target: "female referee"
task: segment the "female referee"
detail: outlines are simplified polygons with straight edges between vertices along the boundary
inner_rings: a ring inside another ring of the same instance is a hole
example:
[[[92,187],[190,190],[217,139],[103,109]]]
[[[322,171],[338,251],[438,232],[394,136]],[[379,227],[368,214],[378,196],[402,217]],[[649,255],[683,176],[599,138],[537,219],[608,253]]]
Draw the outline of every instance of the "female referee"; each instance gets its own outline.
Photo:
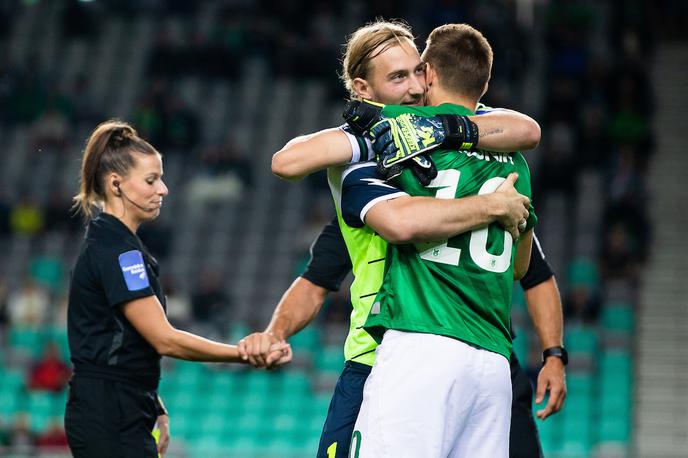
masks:
[[[71,277],[68,312],[68,337],[74,371],[65,414],[65,427],[70,448],[76,458],[156,457],[165,450],[169,441],[169,419],[157,393],[161,354],[185,360],[217,362],[242,362],[235,346],[216,342],[176,329],[167,321],[165,299],[158,280],[158,264],[135,234],[139,225],[157,217],[168,190],[162,179],[162,156],[128,124],[116,120],[99,124],[89,138],[82,159],[80,192],[75,198],[75,205],[89,221],[85,237]],[[291,360],[291,348],[283,342],[273,346],[272,358],[281,364]],[[157,421],[161,437],[157,445],[152,433]],[[94,219],[94,207],[99,207],[102,212]]]

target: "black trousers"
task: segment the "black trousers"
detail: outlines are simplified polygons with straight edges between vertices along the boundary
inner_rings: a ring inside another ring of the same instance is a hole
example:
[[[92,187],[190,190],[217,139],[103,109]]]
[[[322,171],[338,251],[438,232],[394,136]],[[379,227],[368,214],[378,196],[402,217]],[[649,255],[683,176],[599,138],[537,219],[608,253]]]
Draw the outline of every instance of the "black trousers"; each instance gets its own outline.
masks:
[[[152,432],[157,416],[155,400],[157,393],[128,383],[97,378],[75,376],[70,382],[69,393],[65,416],[65,428],[70,449],[75,458],[157,458],[157,448]]]
[[[532,404],[533,392],[530,380],[521,366],[514,352],[512,352],[510,360],[511,370],[512,390],[513,394],[512,405],[510,435],[510,458],[542,458],[543,454],[540,443],[539,436],[532,412]]]

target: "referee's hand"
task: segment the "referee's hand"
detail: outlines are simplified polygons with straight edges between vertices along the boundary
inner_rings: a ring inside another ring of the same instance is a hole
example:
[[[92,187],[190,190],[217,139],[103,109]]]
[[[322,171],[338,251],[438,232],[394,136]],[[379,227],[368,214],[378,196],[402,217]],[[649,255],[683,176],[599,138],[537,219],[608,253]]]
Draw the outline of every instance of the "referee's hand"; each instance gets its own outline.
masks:
[[[161,415],[157,417],[156,422],[157,426],[160,431],[160,435],[157,444],[157,449],[160,456],[164,457],[169,444],[170,438],[169,419],[169,415]]]
[[[269,368],[288,363],[291,360],[292,354],[290,345],[283,341],[281,341],[271,333],[260,332],[256,332],[245,337],[238,342],[237,348],[242,360],[246,361],[252,366],[258,368]]]
[[[537,411],[535,415],[543,421],[549,416],[559,411],[563,406],[567,393],[565,378],[565,367],[561,359],[555,356],[549,356],[546,360],[538,376],[535,403],[540,404],[544,400],[546,392],[549,391],[549,398],[545,408]]]

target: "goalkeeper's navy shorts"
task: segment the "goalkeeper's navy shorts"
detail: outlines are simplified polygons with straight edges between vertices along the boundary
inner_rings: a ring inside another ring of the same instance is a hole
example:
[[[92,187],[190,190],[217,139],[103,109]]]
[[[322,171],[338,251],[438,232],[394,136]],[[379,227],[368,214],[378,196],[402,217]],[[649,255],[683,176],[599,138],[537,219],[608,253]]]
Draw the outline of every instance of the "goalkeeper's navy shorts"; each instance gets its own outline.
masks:
[[[336,385],[322,433],[317,454],[317,458],[344,458],[348,456],[351,438],[356,420],[363,400],[363,389],[367,378],[371,371],[372,367],[361,363],[347,361]]]
[[[364,384],[371,370],[371,366],[348,361],[338,380],[321,436],[317,458],[347,457],[354,427],[362,402]],[[530,380],[520,365],[516,356],[513,352],[510,359],[512,390],[513,390],[510,435],[510,458],[542,458],[543,454],[536,425],[532,413],[532,403],[533,393]]]
[[[155,440],[151,433],[157,418],[157,409],[155,399],[156,391],[147,390],[130,383],[106,379],[76,376],[71,379],[65,417],[65,428],[70,449],[75,458],[122,458],[127,457],[158,458]]]

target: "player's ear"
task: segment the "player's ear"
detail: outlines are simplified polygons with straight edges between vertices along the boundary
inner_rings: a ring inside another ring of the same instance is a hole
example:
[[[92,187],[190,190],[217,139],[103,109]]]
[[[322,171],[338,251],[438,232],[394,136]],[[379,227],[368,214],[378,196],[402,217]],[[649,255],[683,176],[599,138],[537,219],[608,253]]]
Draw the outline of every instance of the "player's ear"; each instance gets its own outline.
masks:
[[[437,82],[436,81],[437,76],[435,71],[431,64],[427,63],[426,62],[425,69],[425,74],[426,86],[429,87],[433,84]]]
[[[371,88],[369,83],[363,78],[358,77],[353,79],[352,83],[352,87],[355,93],[360,97],[365,99],[369,99],[374,100],[374,95]]]

